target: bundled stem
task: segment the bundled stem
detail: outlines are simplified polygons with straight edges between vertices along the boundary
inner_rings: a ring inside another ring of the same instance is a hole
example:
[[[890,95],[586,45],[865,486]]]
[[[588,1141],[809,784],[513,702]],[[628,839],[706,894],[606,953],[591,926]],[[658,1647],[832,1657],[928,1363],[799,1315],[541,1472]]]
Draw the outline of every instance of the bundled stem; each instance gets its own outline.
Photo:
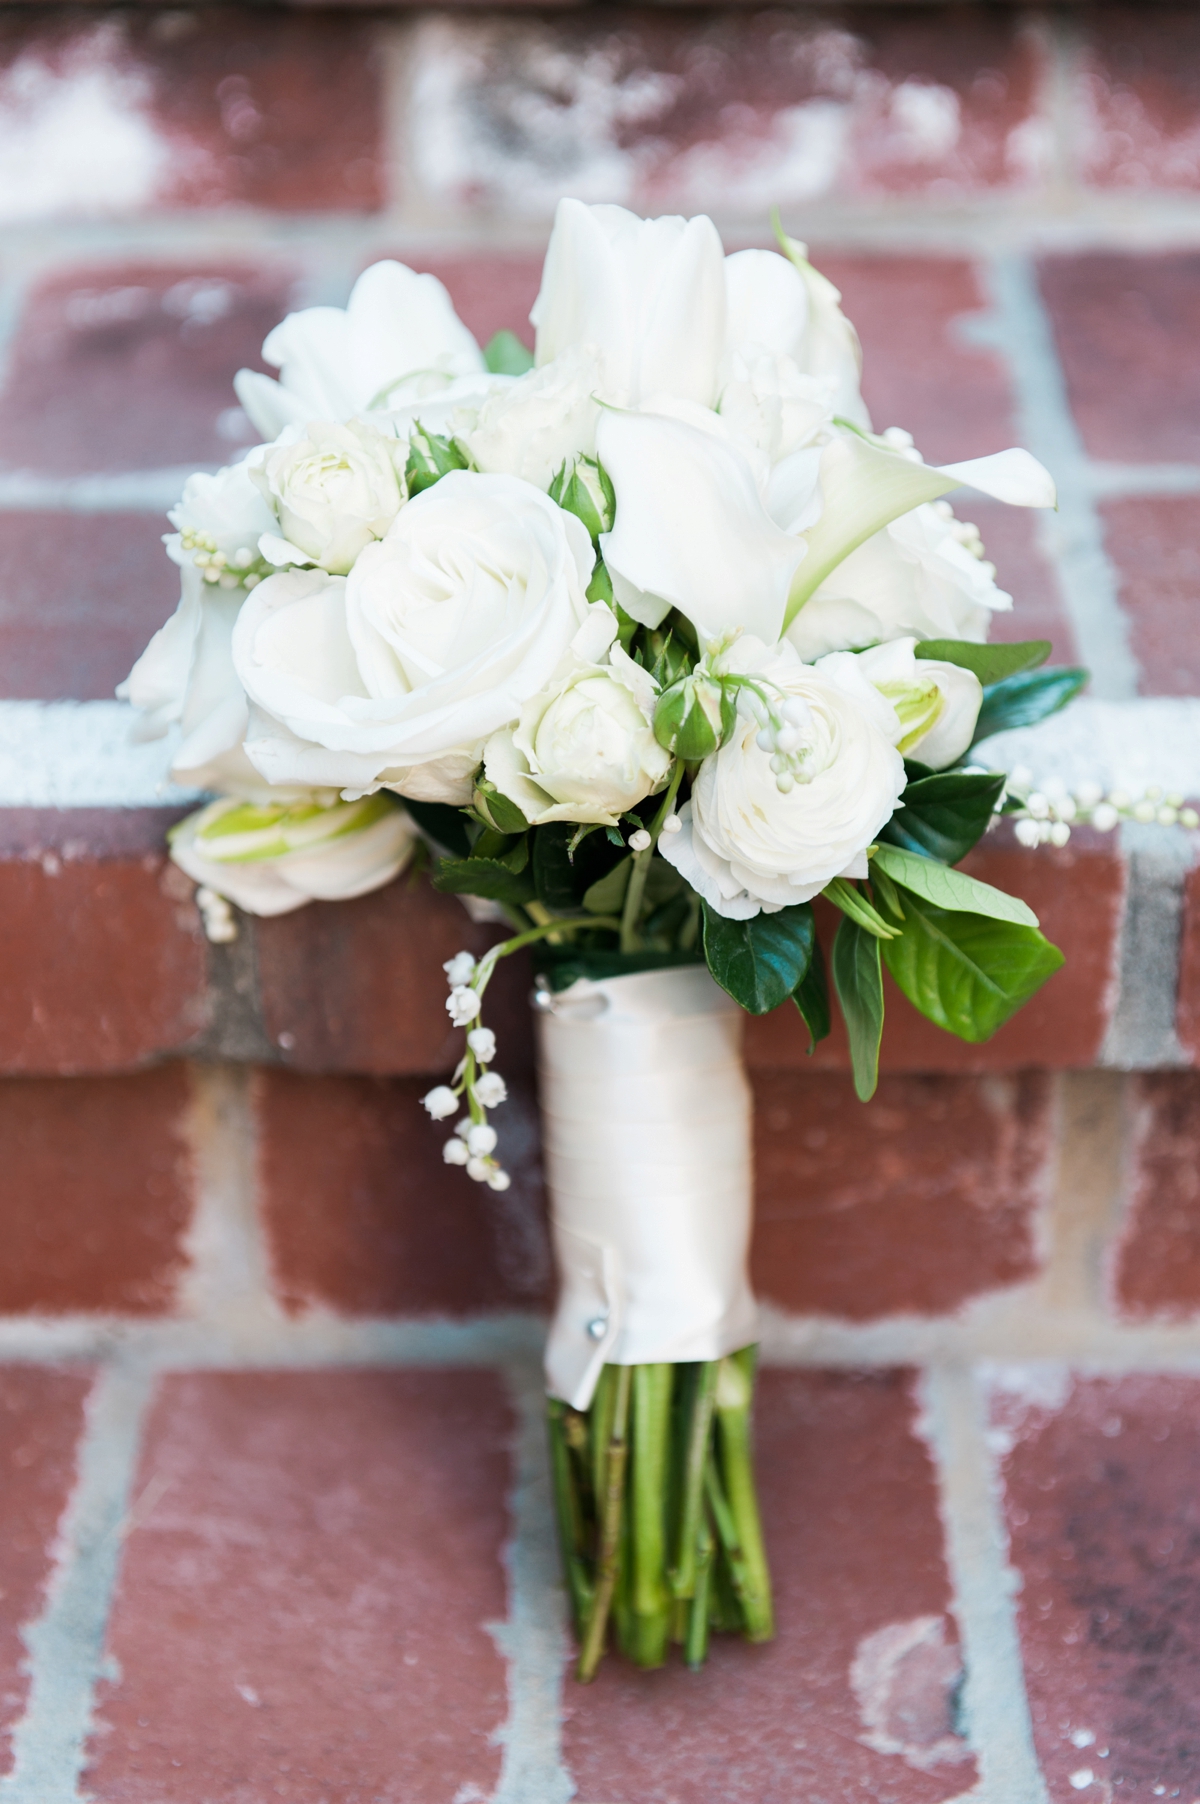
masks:
[[[679,1365],[605,1366],[590,1408],[583,1414],[552,1398],[549,1405],[550,1442],[560,1540],[580,1654],[577,1675],[584,1683],[594,1678],[614,1625],[619,1646],[638,1666],[662,1666],[674,1641],[691,1668],[703,1664],[713,1629],[731,1629],[756,1642],[773,1635],[771,1592],[753,1475],[751,1422],[756,1350],[748,1348],[718,1361]]]

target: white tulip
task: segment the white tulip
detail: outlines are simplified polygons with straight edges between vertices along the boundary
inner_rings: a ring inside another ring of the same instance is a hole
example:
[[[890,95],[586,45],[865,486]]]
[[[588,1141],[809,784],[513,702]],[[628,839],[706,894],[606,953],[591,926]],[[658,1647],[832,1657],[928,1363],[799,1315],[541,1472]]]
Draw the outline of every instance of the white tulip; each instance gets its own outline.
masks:
[[[274,510],[284,538],[266,535],[261,546],[265,556],[274,564],[313,563],[332,573],[346,574],[363,548],[386,534],[404,499],[405,443],[358,419],[344,424],[311,422],[300,437],[251,454],[250,475],[257,489]]]
[[[417,834],[402,806],[383,794],[348,804],[328,796],[297,803],[250,804],[233,798],[221,798],[176,825],[168,834],[172,860],[195,880],[254,915],[269,916],[291,912],[313,899],[334,900],[363,895],[391,881],[408,863]]]
[[[584,593],[595,558],[585,528],[532,486],[511,477],[457,471],[405,504],[384,540],[362,551],[348,579],[296,571],[270,578],[252,592],[234,633],[234,662],[256,710],[247,744],[253,763],[268,780],[363,790],[386,784],[416,798],[466,804],[487,737],[518,717],[522,705],[546,684],[590,610]]]
[[[971,745],[983,697],[982,686],[973,672],[944,661],[915,658],[916,639],[904,637],[859,653],[839,652],[820,658],[815,667],[835,682],[856,690],[864,677],[891,708],[895,723],[889,722],[891,740],[906,758],[913,758],[936,770],[954,764]]]
[[[752,713],[740,714],[733,734],[700,767],[689,802],[680,809],[681,832],[659,843],[661,852],[712,907],[727,918],[744,919],[812,898],[836,875],[865,873],[862,855],[897,807],[905,782],[903,761],[880,722],[885,704],[856,697],[822,673],[804,665],[784,648],[756,673],[767,691],[805,704],[790,714],[807,722],[791,760],[796,776],[784,794],[770,753],[758,745],[759,726]]]
[[[553,362],[531,372],[485,398],[470,424],[465,409],[457,433],[480,471],[517,476],[544,490],[564,463],[579,455],[594,455],[596,426],[601,407],[596,397],[603,387],[603,371],[596,351],[589,349],[570,349]]]
[[[347,308],[315,307],[288,315],[269,335],[263,346],[264,360],[281,368],[278,382],[248,369],[239,372],[234,383],[240,403],[265,440],[274,440],[286,426],[314,419],[346,420],[353,415],[441,391],[453,378],[482,373],[485,364],[476,341],[458,318],[444,286],[433,275],[419,274],[391,260],[372,265],[356,280]]]
[[[712,406],[716,400],[719,365],[725,342],[726,308],[723,247],[715,227],[708,217],[643,219],[615,205],[588,206],[574,199],[559,201],[538,297],[530,316],[537,330],[536,363],[550,364],[571,348],[590,346],[601,352],[610,389],[607,398],[633,406],[660,393]]]

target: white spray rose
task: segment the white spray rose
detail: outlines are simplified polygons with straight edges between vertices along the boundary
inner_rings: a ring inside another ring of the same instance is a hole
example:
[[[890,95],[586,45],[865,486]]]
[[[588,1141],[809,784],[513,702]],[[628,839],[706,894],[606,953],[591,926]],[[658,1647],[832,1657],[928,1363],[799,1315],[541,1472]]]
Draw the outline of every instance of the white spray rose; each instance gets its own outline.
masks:
[[[812,898],[835,876],[861,872],[863,853],[895,810],[905,784],[904,762],[885,731],[890,711],[862,677],[859,694],[800,662],[784,647],[755,671],[763,686],[798,705],[793,710],[804,723],[793,762],[797,772],[792,789],[781,794],[769,754],[758,745],[759,723],[753,716],[740,714],[733,734],[700,766],[690,800],[680,811],[681,831],[659,843],[663,855],[716,911],[728,918],[744,919]]]
[[[346,899],[370,892],[390,882],[408,863],[416,837],[415,828],[401,805],[385,794],[346,803],[331,792],[299,800],[258,805],[223,797],[177,824],[168,834],[172,859],[194,880],[253,914],[270,916],[294,911],[309,901]]]
[[[211,586],[236,589],[259,564],[258,543],[261,534],[275,530],[275,517],[253,480],[248,462],[244,459],[213,474],[198,472],[187,478],[180,501],[167,514],[176,532],[164,538],[168,553],[177,564],[196,563]]]
[[[362,551],[348,579],[295,571],[270,578],[253,592],[238,621],[233,647],[236,670],[257,708],[247,745],[256,767],[270,780],[365,791],[385,784],[417,799],[467,803],[487,737],[519,716],[522,704],[546,684],[589,612],[584,593],[595,558],[585,528],[532,486],[513,477],[455,471],[405,505],[384,540]]]
[[[308,424],[302,435],[251,454],[250,476],[260,493],[275,511],[283,536],[264,534],[262,552],[274,565],[313,563],[332,573],[346,574],[364,547],[385,535],[403,501],[407,443],[381,433],[361,419],[342,424],[320,422]]]
[[[945,661],[918,659],[915,654],[916,639],[905,637],[859,653],[838,652],[819,659],[816,669],[855,692],[864,677],[888,704],[895,716],[888,735],[903,755],[940,770],[956,762],[970,746],[984,695],[975,673]]]
[[[614,643],[618,623],[610,610],[597,605],[550,684],[524,704],[517,724],[490,737],[485,752],[485,774],[499,792],[517,805],[532,825],[557,819],[616,826],[621,815],[664,782],[672,760],[655,739],[652,723],[657,684]]]
[[[742,251],[726,258],[727,324],[727,354],[751,345],[790,358],[801,373],[821,383],[834,413],[868,429],[870,421],[860,395],[861,351],[854,327],[841,311],[839,291],[808,262],[805,245],[789,240],[792,258],[761,250]]]
[[[560,467],[575,456],[594,454],[596,425],[601,410],[596,396],[604,388],[600,356],[592,349],[571,349],[555,360],[487,396],[472,420],[465,412],[455,430],[480,471],[517,476],[545,490]]]
[[[372,265],[356,280],[347,308],[315,307],[288,315],[269,335],[263,346],[264,360],[281,368],[278,382],[248,369],[239,372],[234,383],[240,403],[265,440],[274,440],[286,426],[316,419],[344,420],[356,414],[439,392],[454,378],[476,375],[484,371],[483,357],[472,335],[458,318],[444,286],[432,275],[420,274],[391,260]]]

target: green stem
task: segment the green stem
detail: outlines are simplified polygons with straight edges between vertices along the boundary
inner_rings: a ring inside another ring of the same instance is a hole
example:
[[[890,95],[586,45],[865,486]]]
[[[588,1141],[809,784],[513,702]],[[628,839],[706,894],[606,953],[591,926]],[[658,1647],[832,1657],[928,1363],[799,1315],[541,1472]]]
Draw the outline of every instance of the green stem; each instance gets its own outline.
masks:
[[[703,1664],[707,1653],[709,1634],[709,1596],[714,1554],[713,1534],[706,1510],[701,1510],[696,1541],[694,1594],[688,1606],[688,1618],[684,1646],[684,1659],[689,1668],[696,1670]]]
[[[747,1638],[753,1641],[770,1640],[774,1633],[771,1587],[754,1480],[750,1421],[756,1349],[751,1346],[721,1361],[716,1390],[715,1409],[724,1481],[744,1579],[744,1591],[739,1587],[745,1617]]]
[[[672,1589],[676,1598],[692,1598],[696,1588],[698,1551],[703,1510],[704,1474],[711,1432],[718,1367],[718,1361],[708,1361],[697,1368],[689,1418],[684,1463],[683,1486],[675,1567],[672,1576]]]
[[[633,1644],[629,1651],[639,1666],[660,1666],[665,1658],[671,1619],[671,1599],[666,1580],[666,1497],[669,1467],[671,1397],[675,1368],[670,1363],[641,1364],[633,1368],[632,1477],[632,1586]]]
[[[618,930],[622,924],[617,917],[594,916],[583,919],[556,918],[527,930],[491,948],[480,961],[471,980],[472,987],[482,996],[500,959],[509,956],[528,945],[556,934],[596,928]]]
[[[592,1602],[592,1589],[587,1579],[582,1558],[582,1519],[569,1450],[564,1432],[566,1405],[556,1399],[550,1399],[548,1405],[548,1421],[556,1510],[565,1574],[571,1601],[573,1619],[577,1635],[581,1634]]]
[[[605,1464],[605,1487],[600,1517],[600,1528],[594,1597],[580,1654],[577,1676],[584,1683],[593,1679],[604,1650],[605,1633],[615,1585],[628,1453],[628,1426],[632,1367],[620,1367],[616,1377],[612,1427]]]
[[[640,942],[637,927],[650,863],[666,820],[672,812],[684,772],[682,761],[676,760],[668,788],[650,829],[652,843],[642,851],[635,854],[626,891],[620,924],[620,949],[623,954],[638,951]]]

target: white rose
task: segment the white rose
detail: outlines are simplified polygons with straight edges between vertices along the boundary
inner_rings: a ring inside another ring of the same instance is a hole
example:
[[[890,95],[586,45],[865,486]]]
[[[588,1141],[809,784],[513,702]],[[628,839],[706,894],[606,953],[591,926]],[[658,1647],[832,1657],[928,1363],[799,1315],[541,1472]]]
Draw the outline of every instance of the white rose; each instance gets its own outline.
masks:
[[[346,574],[364,547],[385,535],[403,503],[407,444],[358,419],[343,424],[308,423],[303,436],[251,454],[250,478],[275,511],[283,537],[265,533],[262,552],[274,564],[315,563],[331,573]]]
[[[607,608],[597,607],[597,621],[586,623],[552,682],[523,705],[518,724],[490,737],[485,752],[485,774],[500,792],[519,807],[531,824],[560,820],[611,825],[665,781],[672,759],[656,741],[651,723],[657,686],[646,672],[612,642],[618,623]],[[593,660],[608,650],[606,666]]]
[[[864,677],[889,705],[895,717],[889,736],[904,756],[914,758],[936,770],[955,763],[971,745],[983,697],[982,686],[973,672],[948,662],[915,658],[916,639],[905,637],[856,654],[841,651],[821,658],[815,668],[850,689]]]
[[[790,357],[747,346],[729,358],[718,411],[732,434],[763,452],[772,466],[789,454],[819,442],[832,423],[833,412],[826,384],[802,374]]]
[[[859,392],[861,350],[855,329],[841,311],[839,291],[808,262],[805,246],[790,240],[795,261],[771,251],[752,250],[735,253],[725,260],[727,300],[727,353],[752,345],[791,358],[800,372],[821,382],[834,413],[868,429],[871,424]]]
[[[599,355],[591,350],[574,349],[485,398],[473,420],[465,418],[457,433],[480,471],[517,476],[545,490],[562,464],[577,455],[594,455],[596,425],[600,410],[597,394],[604,387]]]
[[[240,585],[246,573],[258,564],[258,541],[261,534],[275,530],[275,519],[252,477],[249,465],[245,459],[214,474],[199,472],[188,477],[180,500],[167,514],[176,531],[165,539],[168,553],[177,564],[198,563],[210,585],[231,589]]]
[[[401,804],[382,794],[347,803],[328,793],[299,800],[256,805],[232,798],[221,798],[174,826],[168,835],[172,860],[196,881],[254,915],[269,916],[290,912],[310,901],[348,899],[382,887],[402,870],[411,856],[417,832]]]
[[[388,785],[419,799],[467,803],[486,738],[519,715],[522,704],[546,684],[589,611],[584,593],[595,558],[585,528],[537,490],[516,478],[455,471],[405,505],[384,540],[362,551],[348,579],[296,571],[270,578],[254,591],[237,622],[233,651],[237,672],[257,708],[247,744],[254,763],[268,780],[362,790]]]
[[[802,743],[794,757],[795,781],[789,793],[780,793],[770,754],[758,747],[758,720],[740,715],[731,737],[700,766],[689,802],[680,809],[681,831],[659,843],[663,855],[719,914],[740,920],[812,898],[836,875],[859,873],[861,856],[895,810],[905,783],[904,762],[882,726],[878,700],[867,704],[827,676],[786,655],[776,655],[757,673],[764,685],[803,705]]]
[[[458,318],[444,286],[430,274],[419,274],[391,260],[372,265],[356,280],[347,308],[315,307],[288,315],[269,335],[263,346],[264,360],[281,368],[278,382],[248,369],[239,372],[234,383],[240,403],[265,440],[274,440],[286,426],[315,418],[340,420],[443,389],[453,378],[480,374],[484,369],[483,357],[472,335]]]

